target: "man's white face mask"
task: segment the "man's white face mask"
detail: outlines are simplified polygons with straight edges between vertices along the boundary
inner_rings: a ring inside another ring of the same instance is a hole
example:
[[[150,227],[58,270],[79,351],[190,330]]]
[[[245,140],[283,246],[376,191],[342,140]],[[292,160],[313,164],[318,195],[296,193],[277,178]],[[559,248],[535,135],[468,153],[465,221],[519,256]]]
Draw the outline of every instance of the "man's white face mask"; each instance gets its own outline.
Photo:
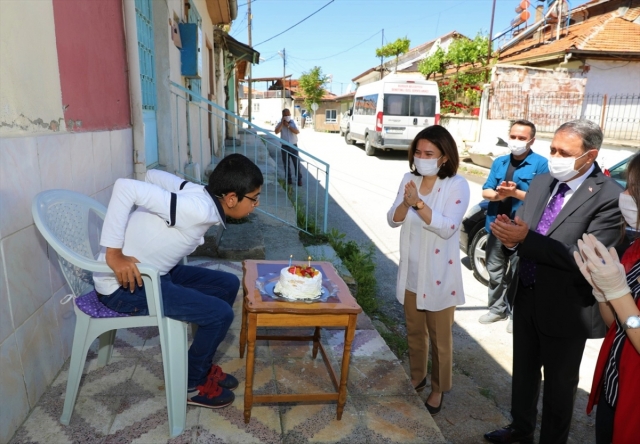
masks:
[[[585,164],[577,170],[574,167],[577,160],[587,155],[589,150],[579,157],[550,157],[548,163],[550,175],[562,183],[573,179],[586,164]]]
[[[509,140],[508,141],[508,146],[512,154],[516,156],[524,154],[527,150],[527,144],[531,141],[523,141],[515,139],[511,139]]]

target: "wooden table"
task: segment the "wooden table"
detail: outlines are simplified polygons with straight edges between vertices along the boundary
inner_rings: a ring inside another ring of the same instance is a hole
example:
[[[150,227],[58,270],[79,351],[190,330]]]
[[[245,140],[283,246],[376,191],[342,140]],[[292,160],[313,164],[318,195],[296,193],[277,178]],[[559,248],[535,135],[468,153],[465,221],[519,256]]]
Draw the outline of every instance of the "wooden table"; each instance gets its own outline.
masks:
[[[244,423],[250,422],[252,403],[263,402],[337,401],[337,420],[341,419],[347,395],[346,385],[348,375],[351,347],[355,333],[357,316],[362,310],[351,294],[347,286],[337,273],[331,262],[312,262],[312,265],[323,273],[323,279],[329,280],[336,288],[335,294],[318,302],[309,303],[280,301],[260,292],[256,286],[257,279],[270,273],[278,273],[289,264],[283,261],[268,261],[246,260],[243,264],[244,276],[243,281],[244,299],[240,337],[240,358],[244,357],[245,347],[248,341],[246,364],[246,379],[244,403]],[[253,388],[255,345],[257,339],[297,341],[313,341],[312,357],[316,358],[319,348],[330,375],[336,392],[324,393],[253,395]],[[345,340],[339,383],[335,372],[320,341],[320,327],[345,327]],[[257,335],[257,327],[315,327],[314,335],[310,336],[291,336]]]

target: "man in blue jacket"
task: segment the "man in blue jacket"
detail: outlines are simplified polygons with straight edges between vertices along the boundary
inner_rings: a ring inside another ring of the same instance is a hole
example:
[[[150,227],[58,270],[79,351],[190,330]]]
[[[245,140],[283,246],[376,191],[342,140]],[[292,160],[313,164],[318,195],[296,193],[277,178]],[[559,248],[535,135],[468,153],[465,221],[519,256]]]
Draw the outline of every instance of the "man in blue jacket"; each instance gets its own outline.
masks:
[[[511,153],[494,160],[490,173],[483,187],[482,197],[490,201],[488,207],[485,228],[489,234],[486,247],[486,265],[489,276],[488,291],[488,302],[489,312],[479,318],[480,323],[487,324],[506,319],[511,316],[510,308],[506,299],[506,294],[517,264],[517,255],[506,256],[502,250],[502,244],[491,232],[490,225],[499,214],[506,214],[512,219],[525,198],[531,182],[535,175],[548,172],[547,159],[533,152],[531,147],[535,139],[536,128],[534,124],[526,120],[518,120],[512,124],[509,135],[508,143]],[[512,321],[507,326],[507,330],[510,334],[512,330]]]

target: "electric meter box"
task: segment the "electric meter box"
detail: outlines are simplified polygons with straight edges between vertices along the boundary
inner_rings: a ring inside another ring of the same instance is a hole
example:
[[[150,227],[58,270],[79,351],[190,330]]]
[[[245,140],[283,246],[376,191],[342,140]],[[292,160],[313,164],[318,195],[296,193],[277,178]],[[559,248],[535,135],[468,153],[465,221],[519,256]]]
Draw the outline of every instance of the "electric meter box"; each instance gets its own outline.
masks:
[[[201,32],[197,24],[193,23],[179,23],[180,36],[182,44],[181,53],[181,75],[188,78],[201,78],[202,57],[201,42],[202,41]]]

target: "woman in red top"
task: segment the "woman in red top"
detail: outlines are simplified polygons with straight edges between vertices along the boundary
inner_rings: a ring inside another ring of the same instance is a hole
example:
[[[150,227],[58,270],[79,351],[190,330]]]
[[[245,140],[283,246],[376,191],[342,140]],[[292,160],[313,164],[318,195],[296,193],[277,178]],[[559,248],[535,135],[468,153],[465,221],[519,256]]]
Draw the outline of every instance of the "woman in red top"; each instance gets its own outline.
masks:
[[[599,355],[587,409],[588,414],[596,404],[596,444],[625,444],[638,441],[640,432],[640,240],[633,241],[619,260],[616,249],[609,250],[592,235],[585,234],[582,241],[578,242],[579,252],[574,253],[575,260],[586,279],[593,288],[593,295],[598,301],[601,314],[605,322],[609,327]],[[640,201],[640,153],[629,162],[627,169],[627,188],[620,196],[619,205],[626,222],[633,230],[640,231],[640,220],[638,216],[638,205]]]

